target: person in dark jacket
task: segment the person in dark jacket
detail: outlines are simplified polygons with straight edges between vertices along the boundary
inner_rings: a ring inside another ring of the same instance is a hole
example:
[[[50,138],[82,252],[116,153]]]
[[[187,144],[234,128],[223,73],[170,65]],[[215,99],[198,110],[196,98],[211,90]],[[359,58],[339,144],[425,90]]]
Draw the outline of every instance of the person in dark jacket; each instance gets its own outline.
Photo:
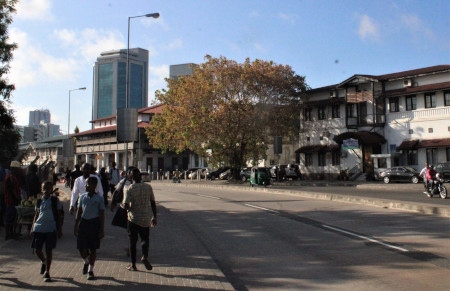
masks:
[[[28,171],[26,175],[26,188],[27,196],[30,197],[34,197],[36,198],[41,189],[38,173],[37,175],[38,168],[36,164],[32,164],[28,167]]]

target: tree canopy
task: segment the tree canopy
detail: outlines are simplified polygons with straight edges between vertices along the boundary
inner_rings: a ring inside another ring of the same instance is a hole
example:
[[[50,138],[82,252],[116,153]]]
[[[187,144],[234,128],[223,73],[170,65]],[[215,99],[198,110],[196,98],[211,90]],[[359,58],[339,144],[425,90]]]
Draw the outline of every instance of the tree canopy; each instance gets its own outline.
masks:
[[[12,110],[8,109],[11,101],[11,93],[15,88],[13,84],[9,84],[8,79],[6,76],[9,73],[10,67],[9,63],[12,59],[14,50],[16,49],[17,45],[9,42],[8,27],[12,22],[12,15],[15,11],[16,0],[1,0],[0,3],[0,93],[2,97],[0,101],[0,162],[5,162],[14,158],[18,153],[18,145],[20,141],[20,133],[14,128],[15,119]]]
[[[300,100],[308,88],[303,76],[296,75],[290,66],[276,64],[270,61],[255,60],[251,61],[247,58],[243,64],[222,57],[216,58],[205,56],[206,63],[194,66],[192,75],[181,76],[177,79],[166,79],[167,90],[156,91],[156,100],[165,106],[160,115],[155,115],[146,131],[150,144],[165,151],[174,151],[179,153],[185,150],[190,150],[202,156],[208,156],[211,164],[224,164],[238,169],[251,160],[255,163],[259,160],[266,158],[266,152],[272,137],[298,134]]]

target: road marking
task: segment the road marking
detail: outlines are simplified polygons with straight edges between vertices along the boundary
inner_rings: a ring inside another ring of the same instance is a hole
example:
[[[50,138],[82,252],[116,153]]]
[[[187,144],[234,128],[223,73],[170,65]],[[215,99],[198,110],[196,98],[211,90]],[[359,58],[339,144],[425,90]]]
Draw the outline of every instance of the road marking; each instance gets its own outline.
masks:
[[[258,206],[250,204],[243,204],[245,205],[249,207],[250,207],[266,211],[279,214],[279,212],[274,210]]]
[[[361,239],[370,241],[370,242],[382,245],[386,247],[398,250],[404,252],[409,252],[409,250],[399,247],[389,244],[383,242],[366,236],[358,235],[358,234],[347,231],[341,229],[326,225],[322,224],[322,227],[334,230],[335,231],[339,232],[352,236],[357,237]]]
[[[196,194],[198,196],[206,198],[210,198],[218,200],[222,200],[222,198],[213,196],[206,195]]]

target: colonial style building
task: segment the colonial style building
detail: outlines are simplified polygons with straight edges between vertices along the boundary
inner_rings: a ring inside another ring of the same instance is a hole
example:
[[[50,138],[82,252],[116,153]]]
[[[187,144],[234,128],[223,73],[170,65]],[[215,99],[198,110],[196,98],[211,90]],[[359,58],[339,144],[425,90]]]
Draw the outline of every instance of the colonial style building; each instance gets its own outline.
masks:
[[[338,84],[310,90],[307,99],[303,100],[303,108],[300,113],[299,137],[283,137],[283,146],[277,145],[276,150],[270,144],[268,152],[268,160],[260,162],[267,166],[276,163],[298,163],[304,178],[322,178],[335,179],[345,170],[350,173],[371,175],[381,169],[399,165],[408,165],[420,170],[426,162],[433,164],[443,161],[450,161],[450,65],[435,66],[377,76],[361,74],[357,74]],[[178,155],[174,153],[162,154],[160,150],[149,145],[144,129],[151,121],[152,116],[161,112],[162,105],[158,105],[139,109],[137,120],[138,140],[126,143],[117,141],[117,116],[113,115],[93,120],[93,129],[72,135],[70,139],[60,136],[38,142],[22,144],[21,149],[29,154],[28,160],[32,160],[38,155],[42,161],[49,159],[61,170],[66,167],[73,168],[75,163],[91,162],[99,168],[109,166],[114,160],[120,169],[127,165],[133,165],[148,171],[183,169],[207,166],[206,162],[194,153],[188,152]]]
[[[371,175],[379,169],[399,165],[409,165],[420,170],[426,162],[431,164],[450,160],[450,64],[424,68],[376,76],[357,74],[339,84],[324,87],[311,90],[308,99],[304,100],[299,135],[299,147],[296,151],[303,176],[312,178],[325,177],[334,178],[344,169],[354,173],[365,173]]]
[[[135,166],[144,171],[154,172],[160,169],[164,171],[171,171],[175,169],[187,169],[190,167],[200,167],[204,166],[205,161],[193,153],[185,152],[181,154],[171,153],[162,154],[160,149],[157,149],[150,145],[145,133],[145,127],[149,125],[153,115],[161,113],[163,105],[156,105],[149,107],[138,109],[138,119],[137,124],[138,136],[138,140],[126,143],[117,141],[117,116],[115,115],[99,119],[92,121],[93,125],[93,129],[75,134],[76,143],[75,148],[75,163],[80,164],[84,162],[88,162],[94,165],[98,168],[104,167],[108,168],[113,160],[116,162],[119,169],[123,169],[125,165],[130,165]],[[124,162],[127,157],[129,162]]]

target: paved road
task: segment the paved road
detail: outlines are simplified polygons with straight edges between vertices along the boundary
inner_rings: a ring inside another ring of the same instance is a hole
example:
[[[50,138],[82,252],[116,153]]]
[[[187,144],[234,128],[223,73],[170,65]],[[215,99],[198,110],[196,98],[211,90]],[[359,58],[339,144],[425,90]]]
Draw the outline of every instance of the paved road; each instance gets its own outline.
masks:
[[[182,187],[232,187],[248,191],[264,191],[275,194],[281,193],[318,199],[347,202],[387,208],[398,209],[416,212],[429,215],[435,215],[445,217],[450,217],[450,191],[448,199],[442,199],[435,195],[432,199],[423,194],[423,184],[401,183],[393,183],[387,184],[380,182],[351,182],[329,181],[290,181],[278,183],[266,188],[262,187],[250,187],[248,183],[229,183],[222,181],[198,181],[182,180],[181,184],[173,184]],[[153,183],[172,183],[169,181],[153,181]]]
[[[30,240],[23,229],[23,239],[4,241],[4,228],[0,226],[0,290],[14,290],[23,289],[38,290],[92,288],[100,290],[123,290],[127,289],[140,290],[151,288],[155,290],[234,290],[216,263],[195,235],[179,225],[169,210],[159,206],[159,225],[151,230],[151,239],[150,260],[155,268],[151,272],[145,271],[144,266],[138,265],[139,272],[130,272],[125,269],[129,262],[126,254],[127,238],[125,230],[111,226],[112,213],[107,210],[105,226],[105,235],[98,253],[98,260],[94,270],[97,277],[96,281],[87,281],[86,276],[81,274],[82,262],[76,249],[76,241],[73,235],[73,217],[67,214],[64,226],[64,235],[54,252],[54,260],[51,272],[53,283],[44,283],[41,275],[39,275],[40,263],[35,254],[31,253]],[[181,187],[237,187],[242,190],[251,191],[269,191],[274,195],[281,192],[315,198],[369,204],[384,207],[398,208],[433,215],[450,217],[450,199],[429,199],[422,195],[420,185],[404,184],[342,184],[319,182],[284,183],[268,188],[251,188],[247,185],[237,185],[214,181],[191,182],[183,181],[172,186]],[[62,184],[58,184],[62,192],[61,197],[65,204],[65,209],[68,209],[68,192]],[[151,183],[170,183],[166,182],[154,181]],[[415,193],[412,195],[405,195],[405,193]]]

